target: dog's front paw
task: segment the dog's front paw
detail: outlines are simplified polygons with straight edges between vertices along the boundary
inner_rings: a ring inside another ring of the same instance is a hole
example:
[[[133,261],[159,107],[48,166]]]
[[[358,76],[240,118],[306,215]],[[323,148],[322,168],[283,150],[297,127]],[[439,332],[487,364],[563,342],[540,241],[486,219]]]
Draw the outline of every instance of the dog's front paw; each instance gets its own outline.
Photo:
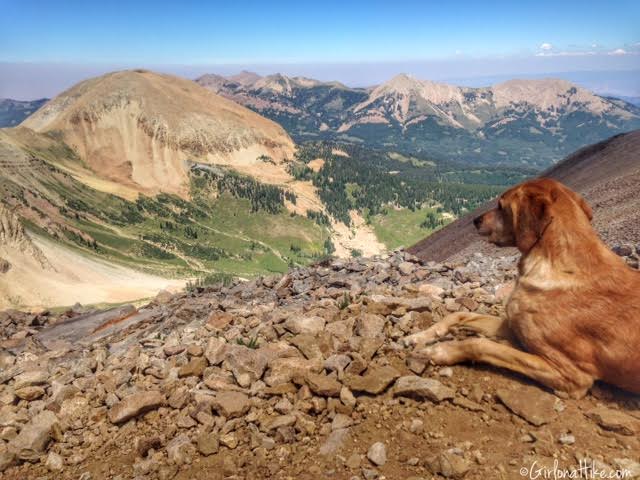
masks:
[[[449,343],[441,343],[435,345],[420,349],[415,350],[412,354],[412,357],[429,361],[437,365],[452,365],[459,362],[454,348]]]
[[[428,329],[423,331],[418,332],[407,336],[402,339],[403,344],[407,347],[416,347],[428,345],[436,342],[442,338],[447,332],[438,325],[434,325]]]

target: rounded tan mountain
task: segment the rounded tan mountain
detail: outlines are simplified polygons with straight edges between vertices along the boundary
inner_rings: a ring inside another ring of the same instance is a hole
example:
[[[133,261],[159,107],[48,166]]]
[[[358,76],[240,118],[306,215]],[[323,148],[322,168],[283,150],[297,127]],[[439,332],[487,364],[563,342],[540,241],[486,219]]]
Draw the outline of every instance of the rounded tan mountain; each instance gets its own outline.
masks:
[[[169,192],[185,196],[188,192],[188,161],[230,165],[242,171],[266,165],[259,157],[268,156],[279,164],[286,158],[293,158],[294,143],[279,125],[240,105],[215,94],[192,81],[173,76],[140,70],[116,72],[81,82],[53,99],[22,124],[39,132],[51,132],[61,136],[98,175],[133,187],[146,193]]]

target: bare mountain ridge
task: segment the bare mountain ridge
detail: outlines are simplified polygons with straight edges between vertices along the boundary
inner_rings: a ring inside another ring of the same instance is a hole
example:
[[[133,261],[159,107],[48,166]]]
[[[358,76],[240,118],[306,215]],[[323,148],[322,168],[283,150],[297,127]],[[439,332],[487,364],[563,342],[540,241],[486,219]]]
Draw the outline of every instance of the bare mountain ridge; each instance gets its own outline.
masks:
[[[389,116],[404,126],[415,121],[425,115],[435,115],[444,122],[458,128],[476,128],[489,124],[497,128],[514,120],[514,115],[507,110],[530,108],[537,112],[546,112],[550,118],[556,118],[564,113],[580,110],[586,110],[596,114],[609,113],[622,118],[633,118],[634,114],[622,108],[614,102],[594,94],[565,80],[553,79],[527,80],[512,80],[489,87],[481,88],[458,87],[446,84],[416,79],[410,76],[402,74],[372,90],[369,100],[354,107],[354,113],[364,112],[360,118],[356,117],[355,123],[371,121],[389,122]],[[507,111],[497,123],[492,124],[502,111]],[[548,121],[544,116],[538,120],[544,127]],[[353,125],[347,125],[345,131]],[[369,116],[380,115],[373,118]]]
[[[582,194],[594,209],[594,217],[593,224],[602,237],[610,244],[637,244],[640,237],[640,194],[640,129],[629,133],[617,135],[607,140],[580,149],[541,175],[556,179]],[[475,217],[493,206],[493,201],[464,216],[410,248],[409,251],[423,259],[439,261],[447,259],[458,260],[473,252],[496,253],[498,249],[490,245],[476,234],[472,222]]]

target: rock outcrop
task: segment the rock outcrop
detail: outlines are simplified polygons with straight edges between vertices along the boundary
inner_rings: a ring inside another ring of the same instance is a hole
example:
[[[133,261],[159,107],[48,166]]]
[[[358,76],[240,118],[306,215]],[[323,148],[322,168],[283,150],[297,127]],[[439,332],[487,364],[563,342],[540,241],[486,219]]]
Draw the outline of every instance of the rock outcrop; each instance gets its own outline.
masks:
[[[17,215],[0,202],[0,252],[3,247],[15,249],[21,253],[28,255],[38,262],[43,269],[52,268],[44,253],[34,244],[29,236],[25,231]],[[11,267],[11,263],[7,259],[0,258],[0,274],[8,272]]]

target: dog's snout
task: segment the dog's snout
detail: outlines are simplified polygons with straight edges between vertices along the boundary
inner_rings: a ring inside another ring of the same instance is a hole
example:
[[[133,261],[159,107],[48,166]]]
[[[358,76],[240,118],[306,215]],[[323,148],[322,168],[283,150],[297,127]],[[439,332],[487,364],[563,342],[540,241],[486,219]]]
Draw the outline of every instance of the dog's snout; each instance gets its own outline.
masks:
[[[483,216],[477,216],[473,221],[473,223],[476,228],[480,228],[481,225],[483,220]]]

